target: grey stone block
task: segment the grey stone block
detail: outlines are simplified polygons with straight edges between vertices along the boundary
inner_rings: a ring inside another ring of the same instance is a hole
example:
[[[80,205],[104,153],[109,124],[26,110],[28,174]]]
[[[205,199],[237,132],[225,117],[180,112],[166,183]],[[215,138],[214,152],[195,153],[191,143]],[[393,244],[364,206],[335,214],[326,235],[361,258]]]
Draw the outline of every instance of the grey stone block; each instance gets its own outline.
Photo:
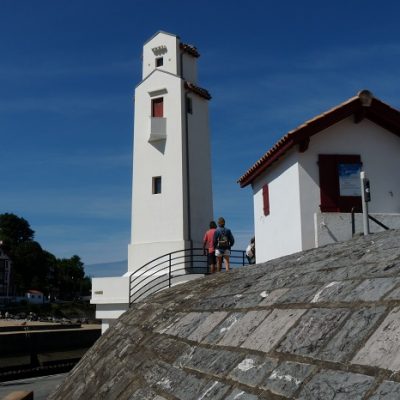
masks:
[[[378,320],[386,310],[384,306],[375,308],[368,308],[355,311],[346,322],[342,329],[330,340],[328,344],[319,354],[321,359],[339,362],[346,361],[364,340],[373,330]]]
[[[270,391],[276,394],[291,398],[303,382],[313,371],[316,367],[312,365],[294,362],[283,362],[276,368],[275,368],[262,385],[262,388]]]
[[[392,289],[399,283],[399,279],[394,279],[391,277],[386,278],[377,278],[369,279],[365,280],[359,285],[346,297],[346,301],[376,301],[383,297],[384,295]]]
[[[286,333],[305,312],[303,309],[275,309],[247,339],[240,347],[268,352],[277,344]]]
[[[289,291],[289,288],[280,288],[282,289],[278,289],[270,291],[271,292],[265,291],[261,292],[259,295],[264,298],[259,304],[259,306],[267,306],[275,304],[280,297]]]
[[[212,400],[217,400],[226,399],[225,395],[231,388],[230,386],[225,384],[218,381],[212,381],[212,380],[208,382],[208,383],[197,396],[196,399],[207,400],[207,399]]]
[[[399,339],[400,335],[400,309],[398,308],[392,310],[375,332],[369,339],[361,350],[356,354],[351,363],[381,367],[394,371],[400,371],[400,343]]]
[[[279,297],[276,301],[276,303],[293,303],[291,304],[300,303],[304,303],[308,302],[312,298],[319,288],[319,286],[315,286],[311,285],[312,286],[303,286],[292,288],[286,293]]]
[[[213,349],[198,347],[182,356],[176,361],[175,365],[181,368],[183,367],[201,372],[218,376],[223,376],[227,374],[243,357],[240,353],[224,350],[219,348],[217,349]]]
[[[235,305],[234,308],[238,309],[239,308],[244,308],[242,309],[248,308],[252,308],[257,307],[262,300],[264,299],[256,293],[249,293],[241,295],[243,294],[236,295],[239,297],[238,301]]]
[[[312,378],[310,382],[305,385],[298,398],[300,400],[314,400],[318,399],[325,400],[331,399],[340,400],[359,400],[363,399],[364,395],[374,382],[374,378],[366,375],[350,373],[348,372],[323,370]]]
[[[206,311],[213,310],[229,310],[235,307],[241,300],[242,296],[240,293],[235,295],[219,297],[214,297],[202,299],[196,302],[193,306],[193,310],[208,310]]]
[[[295,329],[291,330],[282,343],[278,346],[277,351],[287,353],[297,354],[311,357],[317,355],[328,339],[332,336],[348,314],[348,312],[341,309],[311,309],[301,319]]]
[[[136,391],[129,398],[128,396],[128,400],[167,400],[163,397],[158,395],[153,391],[151,389],[145,388],[147,389],[140,389]]]
[[[331,281],[318,290],[315,294],[311,300],[311,303],[330,302],[339,302],[343,301],[350,292],[360,281]]]
[[[400,287],[396,288],[385,297],[385,300],[400,300]]]
[[[224,399],[227,400],[256,400],[260,399],[258,396],[251,394],[239,389],[234,389],[234,390],[229,396]]]
[[[384,381],[378,388],[375,392],[369,399],[370,400],[399,400],[400,398],[400,383],[391,381]]]
[[[209,313],[190,312],[190,313],[184,315],[175,323],[168,329],[164,332],[169,335],[177,336],[185,338],[189,336],[209,315]]]
[[[166,362],[172,363],[180,356],[191,349],[188,344],[176,339],[167,337],[161,337],[157,335],[146,343],[145,346],[148,349],[149,353],[157,354],[158,358]],[[138,357],[131,356],[126,358],[128,360],[136,360]]]
[[[278,365],[278,361],[275,359],[267,357],[263,357],[255,355],[247,355],[243,360],[232,369],[228,376],[228,378],[253,387],[258,386],[262,382],[266,375],[270,373]]]
[[[225,312],[215,312],[208,315],[187,338],[190,340],[199,342],[203,340],[222,320],[226,318],[228,314]]]
[[[244,315],[244,313],[236,312],[231,314],[218,326],[207,335],[203,340],[204,343],[216,343],[220,341],[226,334],[228,332],[236,326],[240,320]]]
[[[266,317],[270,312],[269,310],[265,310],[261,311],[253,311],[239,315],[238,322],[234,324],[231,328],[226,330],[222,338],[218,343],[218,345],[227,346],[232,346],[232,347],[240,345],[257,327]]]

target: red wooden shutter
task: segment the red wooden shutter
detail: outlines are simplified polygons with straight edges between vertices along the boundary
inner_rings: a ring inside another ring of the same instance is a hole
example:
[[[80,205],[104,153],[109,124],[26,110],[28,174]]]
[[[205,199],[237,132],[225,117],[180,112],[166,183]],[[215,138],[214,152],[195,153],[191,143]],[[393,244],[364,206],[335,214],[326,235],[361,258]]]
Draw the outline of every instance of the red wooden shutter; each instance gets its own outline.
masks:
[[[337,166],[336,159],[336,155],[325,155],[321,154],[318,161],[319,167],[320,194],[321,198],[321,202],[320,207],[322,212],[339,212],[338,196],[339,198],[339,184]]]
[[[152,117],[163,117],[163,98],[152,99]]]
[[[263,207],[264,215],[266,216],[270,214],[269,194],[269,191],[268,184],[267,184],[262,187],[263,202]]]

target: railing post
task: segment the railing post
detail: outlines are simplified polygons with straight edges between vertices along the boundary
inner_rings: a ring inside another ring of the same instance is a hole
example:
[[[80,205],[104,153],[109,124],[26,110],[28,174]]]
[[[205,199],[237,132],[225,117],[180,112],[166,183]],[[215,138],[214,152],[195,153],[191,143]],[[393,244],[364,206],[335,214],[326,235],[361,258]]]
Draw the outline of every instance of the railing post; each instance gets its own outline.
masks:
[[[369,235],[370,231],[369,227],[368,210],[368,203],[370,200],[370,194],[369,181],[366,177],[366,175],[364,171],[360,171],[361,189],[362,204],[363,220],[363,227],[364,235]]]
[[[351,216],[352,232],[352,237],[354,236],[355,232],[355,207],[352,207],[351,210]]]
[[[171,287],[171,281],[172,269],[171,271],[172,267],[172,255],[173,254],[169,253],[169,277],[168,281],[169,283],[169,287]]]
[[[245,266],[245,251],[242,251],[242,266]]]

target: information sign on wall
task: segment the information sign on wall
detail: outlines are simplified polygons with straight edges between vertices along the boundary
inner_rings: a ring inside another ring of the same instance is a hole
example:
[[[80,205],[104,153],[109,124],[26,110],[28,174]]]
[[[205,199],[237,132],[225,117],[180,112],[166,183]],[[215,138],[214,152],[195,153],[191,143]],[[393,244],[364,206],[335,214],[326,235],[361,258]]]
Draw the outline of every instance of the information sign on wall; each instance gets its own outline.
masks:
[[[340,196],[361,196],[361,189],[360,178],[361,164],[356,164],[340,163],[338,164],[339,174],[339,180]]]

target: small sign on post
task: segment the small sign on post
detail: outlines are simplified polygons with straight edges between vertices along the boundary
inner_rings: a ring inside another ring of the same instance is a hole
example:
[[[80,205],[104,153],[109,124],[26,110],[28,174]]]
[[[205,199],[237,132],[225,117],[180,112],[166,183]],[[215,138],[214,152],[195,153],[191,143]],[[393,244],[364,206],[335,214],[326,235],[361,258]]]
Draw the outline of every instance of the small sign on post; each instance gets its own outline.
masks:
[[[371,200],[370,185],[369,179],[366,176],[365,171],[361,171],[360,173],[361,189],[362,203],[363,221],[363,225],[364,235],[368,235],[370,232],[369,228],[368,207],[368,202],[372,201]]]

